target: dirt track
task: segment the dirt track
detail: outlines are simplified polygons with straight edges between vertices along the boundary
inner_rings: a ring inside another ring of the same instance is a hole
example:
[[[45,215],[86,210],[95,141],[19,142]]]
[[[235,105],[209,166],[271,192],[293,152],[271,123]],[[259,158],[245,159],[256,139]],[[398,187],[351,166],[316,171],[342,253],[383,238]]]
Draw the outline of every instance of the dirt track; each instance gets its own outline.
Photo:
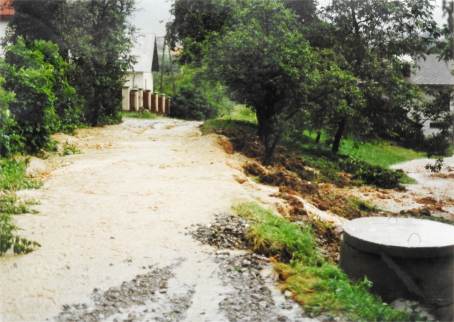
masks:
[[[245,178],[245,182],[240,185],[238,178],[243,177],[238,156],[228,155],[217,144],[214,136],[201,136],[198,127],[199,123],[162,119],[152,121],[127,119],[122,125],[83,130],[71,141],[81,147],[82,154],[57,159],[59,166],[48,170],[48,164],[37,164],[38,171],[49,173],[42,189],[21,193],[25,197],[39,199],[38,215],[17,216],[18,225],[24,229],[21,234],[40,243],[42,247],[30,255],[0,258],[0,321],[84,320],[89,321],[255,321],[271,320],[286,321],[307,321],[299,308],[287,300],[274,288],[269,266],[261,260],[249,260],[238,277],[228,270],[232,261],[243,267],[244,253],[216,254],[215,249],[195,241],[186,231],[193,224],[209,224],[215,214],[228,212],[232,204],[241,200],[256,199],[271,205],[274,201],[269,195],[276,191],[272,188],[258,185]],[[256,285],[266,285],[263,289]]]

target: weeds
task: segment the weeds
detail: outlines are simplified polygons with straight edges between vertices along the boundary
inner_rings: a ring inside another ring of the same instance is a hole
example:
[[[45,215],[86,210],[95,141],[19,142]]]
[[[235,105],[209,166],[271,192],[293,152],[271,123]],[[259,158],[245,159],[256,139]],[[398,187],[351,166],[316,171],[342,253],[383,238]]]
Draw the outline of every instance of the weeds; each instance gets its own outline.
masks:
[[[5,190],[11,190],[13,191],[23,189],[32,189],[39,188],[41,184],[38,180],[33,179],[26,177],[26,170],[27,162],[22,160],[8,159],[0,160],[0,191]]]
[[[156,114],[146,110],[142,110],[144,111],[134,112],[122,112],[122,116],[125,117],[143,119],[156,119],[157,117],[157,115]]]
[[[19,200],[15,194],[9,193],[10,194],[0,195],[0,213],[5,214],[13,215],[17,214],[38,213],[29,207],[38,203],[35,201],[23,201]]]
[[[251,222],[248,236],[255,250],[270,256],[274,256],[274,268],[278,272],[281,283],[281,288],[292,292],[295,300],[299,302],[307,312],[315,315],[325,313],[342,316],[355,321],[408,321],[409,317],[407,313],[396,310],[381,301],[380,298],[370,293],[371,283],[367,280],[357,283],[352,283],[340,268],[324,259],[316,247],[315,237],[310,227],[306,225],[297,225],[275,215],[270,211],[254,203],[245,203],[234,207],[237,214]]]
[[[74,144],[68,143],[70,142],[65,142],[63,145],[61,153],[60,152],[61,156],[66,156],[70,155],[79,154],[81,153],[80,149]]]
[[[12,222],[11,214],[4,213],[0,213],[0,256],[6,254],[11,248],[14,254],[25,254],[29,253],[34,250],[40,246],[40,244],[17,235],[17,231],[20,229]]]
[[[31,252],[40,246],[37,242],[31,241],[17,235],[19,229],[13,222],[12,215],[28,213],[35,211],[29,209],[29,206],[36,203],[30,201],[26,202],[19,201],[14,192],[15,190],[38,188],[40,185],[40,181],[26,177],[26,170],[27,162],[22,160],[8,159],[0,160],[0,256],[6,254],[10,249],[15,254],[25,254]]]

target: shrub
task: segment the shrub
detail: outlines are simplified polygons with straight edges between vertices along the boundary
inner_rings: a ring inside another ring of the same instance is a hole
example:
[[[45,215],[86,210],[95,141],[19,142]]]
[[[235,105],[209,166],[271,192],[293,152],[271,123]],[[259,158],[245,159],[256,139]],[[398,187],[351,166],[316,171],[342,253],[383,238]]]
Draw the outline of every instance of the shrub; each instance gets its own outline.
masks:
[[[178,94],[174,97],[172,101],[171,116],[179,118],[187,119],[202,120],[215,117],[218,112],[209,104],[201,91],[195,88],[185,86],[179,90]]]
[[[439,132],[441,133],[435,134],[425,139],[424,148],[424,149],[429,157],[436,155],[438,156],[442,156],[447,155],[450,148],[449,135],[443,132]]]
[[[341,169],[353,175],[353,179],[358,179],[368,184],[375,185],[382,188],[387,188],[389,189],[399,187],[401,178],[403,177],[403,173],[401,171],[397,171],[384,168],[380,166],[372,165],[366,162],[353,158],[349,157],[344,159],[339,160],[339,162]]]
[[[224,87],[218,82],[207,79],[206,66],[196,67],[187,65],[182,67],[174,82],[175,91],[172,100],[171,115],[178,118],[202,120],[214,117],[220,114],[227,114],[233,108],[234,104],[229,98]],[[167,79],[167,88],[161,89],[168,94],[173,92],[170,87],[172,80]]]
[[[10,103],[10,110],[17,124],[18,133],[24,138],[25,145],[27,152],[36,152],[47,145],[50,139],[50,134],[58,128],[58,121],[55,109],[55,95],[53,91],[54,71],[52,66],[45,61],[43,53],[38,50],[29,49],[20,38],[17,43],[6,48],[6,61],[2,62],[1,67],[1,72],[6,76],[5,88],[15,93],[16,99]]]
[[[4,79],[0,77],[0,157],[8,156],[13,153],[20,149],[21,145],[21,138],[15,131],[15,127],[16,123],[12,117],[9,108],[9,104],[13,101],[14,97],[13,93],[5,91],[2,86]]]

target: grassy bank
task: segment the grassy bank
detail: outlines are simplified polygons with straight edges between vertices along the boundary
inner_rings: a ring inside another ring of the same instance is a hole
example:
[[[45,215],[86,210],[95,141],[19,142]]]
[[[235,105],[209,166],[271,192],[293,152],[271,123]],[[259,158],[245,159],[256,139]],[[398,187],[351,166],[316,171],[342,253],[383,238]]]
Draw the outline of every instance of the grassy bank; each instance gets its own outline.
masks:
[[[281,289],[291,291],[295,300],[303,306],[306,312],[316,315],[321,314],[330,314],[334,316],[341,316],[354,321],[408,321],[412,318],[406,313],[394,309],[369,292],[370,282],[364,281],[357,283],[351,282],[338,266],[329,262],[322,257],[316,246],[314,235],[309,226],[291,223],[254,203],[246,203],[235,206],[234,209],[238,215],[248,220],[251,224],[248,235],[254,250],[275,258],[274,267],[279,275]]]
[[[339,154],[361,160],[373,165],[389,168],[391,165],[419,158],[423,158],[427,155],[422,152],[399,146],[391,142],[385,141],[375,141],[363,142],[355,140],[351,138],[344,138],[341,145]],[[208,120],[204,126],[206,132],[212,132],[216,129],[228,127],[234,127],[237,122],[254,126],[257,124],[255,113],[249,109],[243,106],[237,106],[228,114],[213,120]],[[297,146],[292,142],[295,148],[299,148],[303,155],[313,155],[322,154],[329,155],[331,150],[324,144],[315,142],[316,133],[305,131],[298,140]],[[323,142],[329,140],[323,133],[320,140]]]
[[[12,216],[27,213],[33,213],[29,208],[34,202],[24,202],[18,199],[15,192],[21,189],[32,189],[40,187],[41,183],[26,176],[26,161],[22,160],[8,159],[0,159],[0,256],[11,250],[16,254],[23,254],[28,253],[39,247],[38,243],[29,240],[18,235],[19,228],[14,224]]]
[[[159,116],[157,114],[144,110],[146,111],[138,112],[133,112],[123,111],[122,113],[122,117],[130,118],[147,119],[155,119]]]
[[[295,133],[282,140],[282,146],[295,157],[301,157],[306,165],[316,169],[320,172],[320,177],[322,182],[342,183],[343,179],[339,172],[347,172],[351,174],[353,179],[384,188],[396,188],[400,183],[412,183],[405,174],[389,170],[389,167],[393,164],[423,157],[424,153],[401,147],[387,141],[363,142],[356,141],[350,138],[344,138],[339,155],[332,154],[328,145],[314,142],[316,134],[306,131],[302,133]],[[256,121],[254,113],[245,107],[237,107],[229,114],[216,119],[206,121],[202,127],[202,133],[218,133],[226,135],[230,138],[244,136],[250,139],[242,145],[249,142],[256,132]],[[322,137],[322,142],[326,139]]]

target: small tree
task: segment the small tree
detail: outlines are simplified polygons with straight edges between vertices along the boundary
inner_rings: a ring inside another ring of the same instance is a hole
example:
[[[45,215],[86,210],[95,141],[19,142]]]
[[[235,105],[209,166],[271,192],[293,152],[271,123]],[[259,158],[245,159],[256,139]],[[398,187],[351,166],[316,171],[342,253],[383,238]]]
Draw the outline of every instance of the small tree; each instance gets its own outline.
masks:
[[[345,64],[340,57],[330,50],[320,50],[318,67],[320,74],[320,78],[318,83],[311,93],[309,97],[312,106],[310,115],[312,128],[316,129],[318,133],[316,141],[320,140],[321,131],[325,129],[333,135],[332,146],[332,152],[337,153],[341,143],[342,137],[346,134],[352,134],[360,136],[367,132],[369,126],[363,113],[364,102],[358,79],[349,72],[339,67]]]
[[[275,148],[281,137],[288,121],[307,106],[308,94],[316,82],[318,75],[315,65],[316,55],[300,32],[294,14],[284,7],[282,3],[271,0],[255,0],[246,2],[245,6],[237,10],[233,27],[215,39],[209,51],[208,58],[210,68],[227,86],[237,100],[254,108],[258,122],[258,134],[264,146],[264,162],[271,162]]]
[[[58,128],[58,120],[55,109],[55,97],[53,89],[54,83],[54,67],[46,61],[43,53],[35,48],[28,48],[23,40],[19,38],[16,44],[6,47],[6,64],[3,60],[0,65],[0,69],[5,78],[5,88],[15,94],[15,99],[9,103],[9,108],[17,124],[17,131],[24,140],[28,152],[37,152],[48,144],[50,139],[50,135]]]

